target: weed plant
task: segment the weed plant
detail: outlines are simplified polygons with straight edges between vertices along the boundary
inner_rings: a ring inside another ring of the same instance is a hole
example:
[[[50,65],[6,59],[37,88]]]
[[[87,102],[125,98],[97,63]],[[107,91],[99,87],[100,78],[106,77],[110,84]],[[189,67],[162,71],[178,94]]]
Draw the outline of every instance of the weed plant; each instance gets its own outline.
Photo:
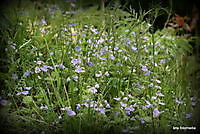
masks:
[[[10,126],[6,130],[11,133],[67,133],[71,134],[110,133],[169,133],[173,130],[172,126],[191,126],[195,121],[195,115],[192,113],[199,103],[200,100],[196,94],[191,91],[188,79],[182,79],[186,77],[182,63],[181,56],[185,54],[191,49],[187,39],[181,37],[177,37],[175,31],[170,28],[165,28],[152,33],[152,23],[143,17],[152,12],[143,12],[137,13],[132,10],[128,13],[116,8],[114,9],[107,9],[103,12],[92,8],[86,11],[78,10],[74,13],[62,11],[58,6],[47,5],[45,8],[39,10],[34,8],[19,8],[15,10],[15,14],[9,14],[8,18],[11,22],[15,22],[13,34],[6,29],[1,31],[2,35],[1,41],[8,44],[4,49],[7,55],[7,61],[9,64],[8,72],[3,74],[5,79],[6,87],[1,93],[2,117],[5,126]]]

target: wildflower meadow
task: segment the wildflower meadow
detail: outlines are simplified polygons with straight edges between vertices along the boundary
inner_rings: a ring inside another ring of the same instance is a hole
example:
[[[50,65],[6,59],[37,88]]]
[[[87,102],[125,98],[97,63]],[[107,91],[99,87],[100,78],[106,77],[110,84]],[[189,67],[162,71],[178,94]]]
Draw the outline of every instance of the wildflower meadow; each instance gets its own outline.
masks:
[[[176,132],[197,132],[199,125],[198,111],[200,100],[198,90],[193,90],[193,85],[192,76],[190,75],[197,65],[188,63],[184,64],[183,57],[189,53],[191,49],[190,40],[184,37],[176,35],[176,30],[170,27],[164,27],[163,29],[153,30],[153,23],[156,16],[151,14],[159,11],[162,9],[153,9],[149,11],[145,11],[137,12],[130,8],[130,12],[126,12],[114,6],[108,7],[104,10],[98,10],[94,7],[87,9],[75,9],[76,4],[64,2],[68,6],[70,10],[63,8],[62,5],[50,4],[45,4],[38,10],[37,5],[27,4],[30,6],[7,10],[7,17],[1,19],[11,21],[10,28],[1,21],[2,28],[1,31],[1,52],[5,52],[4,61],[7,72],[0,74],[4,81],[5,86],[1,88],[0,100],[1,108],[1,125],[5,133],[44,134],[54,133],[79,134],[101,134],[108,133],[112,134],[125,133],[160,133],[165,134]],[[180,130],[180,126],[184,127],[189,127],[189,130]]]

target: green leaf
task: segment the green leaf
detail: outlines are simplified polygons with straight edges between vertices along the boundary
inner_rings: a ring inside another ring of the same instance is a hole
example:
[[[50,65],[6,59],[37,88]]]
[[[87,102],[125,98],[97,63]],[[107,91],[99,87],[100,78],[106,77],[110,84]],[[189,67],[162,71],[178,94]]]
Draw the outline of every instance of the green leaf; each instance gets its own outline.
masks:
[[[33,103],[33,100],[31,96],[25,96],[23,99],[23,103],[25,104],[29,104]]]
[[[152,118],[150,116],[146,116],[145,118],[144,116],[144,120],[149,123],[153,122],[152,121]]]

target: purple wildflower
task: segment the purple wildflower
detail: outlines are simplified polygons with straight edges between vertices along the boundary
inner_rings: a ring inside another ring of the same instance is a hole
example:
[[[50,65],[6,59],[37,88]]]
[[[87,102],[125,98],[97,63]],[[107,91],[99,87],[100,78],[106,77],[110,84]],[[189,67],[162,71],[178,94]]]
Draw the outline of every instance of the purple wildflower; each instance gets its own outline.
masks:
[[[39,67],[35,67],[35,73],[39,73],[41,70]]]
[[[45,65],[42,67],[40,67],[41,70],[45,72],[49,71],[48,70],[47,66]]]
[[[120,49],[119,51],[118,49],[118,52],[122,52],[124,51]]]
[[[116,46],[114,47],[114,51],[118,50],[120,48]]]
[[[42,25],[47,25],[45,18],[42,18],[41,21]]]
[[[148,108],[149,108],[153,105],[149,104],[151,105],[146,105],[142,106],[143,109]]]
[[[38,65],[42,64],[42,60],[41,62],[40,60],[36,62]]]
[[[96,30],[98,30],[94,28],[90,28],[91,31],[95,33],[96,33]]]
[[[137,47],[133,46],[130,48],[134,51],[137,51]]]
[[[79,64],[77,63],[81,63],[81,60],[79,59],[72,59],[71,63],[74,65]]]
[[[153,87],[153,85],[155,84],[151,83],[150,82],[149,87]]]
[[[132,107],[125,107],[125,110],[128,111],[133,111],[136,110]]]
[[[130,120],[137,120],[133,117],[131,117]]]
[[[47,33],[47,31],[45,29],[41,28],[40,27],[40,32],[43,34]]]
[[[157,96],[164,97],[164,95],[163,94],[159,92],[160,93],[156,93]]]
[[[84,72],[86,71],[79,67],[75,69],[75,72],[79,73]]]
[[[95,74],[95,77],[101,77],[102,76],[102,72],[100,70],[100,72]]]
[[[151,105],[151,103],[150,102],[146,100],[145,102],[149,105]]]
[[[150,75],[150,71],[146,71],[148,72],[145,72],[144,76],[145,74],[145,76]]]
[[[8,101],[6,100],[2,100],[1,99],[0,104],[4,106],[7,105]]]
[[[29,91],[22,91],[21,94],[25,95],[29,94]]]
[[[131,30],[127,29],[126,28],[125,32],[129,32]]]
[[[80,52],[82,50],[80,46],[76,46],[75,49],[76,51]]]
[[[154,118],[159,116],[159,112],[157,108],[153,110],[153,116]]]
[[[150,72],[146,66],[142,66],[142,70],[146,73],[143,75],[149,75],[150,73]]]
[[[183,102],[184,101],[180,101],[177,99],[174,101],[179,104],[182,104]]]
[[[143,124],[144,122],[145,124],[145,122],[144,118],[139,118],[138,120]]]
[[[45,68],[50,69],[55,69],[51,66],[45,65],[42,66]]]
[[[132,43],[128,40],[127,42],[126,40],[126,44],[129,45]]]
[[[186,113],[186,118],[191,118],[192,117],[192,113],[188,113],[187,115]]]
[[[30,75],[30,72],[26,72],[22,75],[26,77]]]
[[[106,105],[106,108],[110,108],[110,104],[108,102]]]
[[[136,85],[140,87],[141,89],[142,87],[142,85],[141,87],[140,82],[136,82]]]
[[[164,103],[160,101],[159,100],[158,104],[163,105],[165,105],[165,103]]]
[[[153,117],[155,118],[159,116],[160,114],[164,112],[164,111],[159,112],[159,111],[156,107],[153,111]]]
[[[18,79],[18,78],[17,74],[12,74],[12,78],[14,79]]]
[[[96,83],[95,88],[100,88],[99,84],[97,84]]]
[[[105,73],[105,76],[109,76],[110,75],[107,70]]]
[[[99,57],[99,59],[104,60],[106,60],[106,57]]]
[[[75,26],[75,24],[70,24],[69,27]]]
[[[29,91],[21,91],[23,92],[19,92],[15,95],[22,95],[20,94],[27,95],[29,94]]]
[[[115,59],[114,55],[111,54],[109,57],[110,57],[110,59],[114,60]]]
[[[140,103],[135,103],[133,106],[133,107],[137,107],[138,106],[136,105]]]
[[[90,101],[90,107],[95,107],[93,108],[97,107],[97,105],[93,100],[91,103]]]
[[[99,108],[99,110],[98,110],[101,114],[105,114],[105,109],[103,108]]]
[[[77,82],[78,80],[78,76],[72,76],[72,79]]]
[[[81,105],[80,104],[76,104],[76,109],[79,110],[81,109]]]
[[[93,63],[92,62],[88,62],[89,67],[90,66],[93,66]]]
[[[140,84],[140,82],[136,82],[137,87],[138,86],[142,86]]]
[[[94,95],[97,91],[97,89],[95,87],[91,87],[90,90]]]
[[[69,116],[73,116],[77,114],[73,111],[69,109],[67,111],[67,115]]]
[[[54,52],[50,52],[50,55],[54,55]]]
[[[122,107],[126,107],[128,105],[122,102],[120,102],[120,104]]]
[[[158,89],[163,89],[159,86],[155,85],[154,87]]]
[[[106,105],[106,108],[110,108],[110,105],[107,101],[107,100],[104,101]]]
[[[63,64],[59,64],[54,66],[59,67],[62,69],[65,69],[66,68]]]
[[[86,103],[84,103],[80,105],[87,107],[90,106]]]
[[[149,71],[148,70],[146,66],[142,66],[142,70],[145,72]]]
[[[128,101],[128,97],[124,97],[123,100]]]
[[[126,111],[126,113],[128,116],[132,114],[131,113],[130,111]]]
[[[105,40],[101,38],[101,39],[97,41],[97,44],[103,43]]]
[[[190,103],[194,106],[198,103],[196,102],[195,102]]]
[[[160,62],[162,64],[166,63],[166,59],[161,59]]]

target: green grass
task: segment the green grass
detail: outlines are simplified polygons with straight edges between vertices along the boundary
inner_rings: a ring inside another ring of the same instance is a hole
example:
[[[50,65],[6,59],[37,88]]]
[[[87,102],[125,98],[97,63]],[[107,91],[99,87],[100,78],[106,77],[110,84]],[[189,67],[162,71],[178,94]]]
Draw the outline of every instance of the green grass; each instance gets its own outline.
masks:
[[[54,8],[54,14],[49,13],[51,6],[47,8],[38,10],[30,8],[17,9],[15,15],[10,14],[9,19],[15,22],[15,32],[10,36],[7,30],[2,30],[3,36],[2,40],[8,44],[5,48],[9,65],[8,72],[1,75],[5,75],[6,90],[2,91],[1,99],[2,107],[2,121],[6,121],[5,126],[10,126],[7,131],[18,133],[26,132],[35,133],[96,133],[148,133],[167,133],[171,132],[173,126],[190,126],[194,124],[194,114],[190,116],[199,103],[199,98],[197,98],[189,88],[189,79],[182,79],[187,77],[182,61],[181,56],[187,53],[190,49],[189,41],[182,37],[177,37],[175,31],[170,28],[165,28],[154,33],[151,32],[152,24],[143,18],[149,13],[142,13],[138,14],[134,12],[130,14],[117,9],[114,10],[106,9],[104,13],[91,8],[89,11],[79,11],[74,15],[63,13],[61,9]],[[8,100],[7,104],[3,106],[3,100]],[[190,102],[197,102],[194,106]]]

